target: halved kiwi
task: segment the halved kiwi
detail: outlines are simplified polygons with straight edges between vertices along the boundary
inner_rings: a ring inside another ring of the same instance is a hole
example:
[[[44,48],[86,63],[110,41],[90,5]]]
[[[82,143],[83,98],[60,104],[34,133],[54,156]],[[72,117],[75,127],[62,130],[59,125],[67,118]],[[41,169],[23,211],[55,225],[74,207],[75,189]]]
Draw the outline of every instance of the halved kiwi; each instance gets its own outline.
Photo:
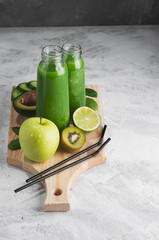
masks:
[[[61,137],[61,142],[64,149],[68,152],[74,152],[76,150],[80,149],[84,144],[86,140],[86,138],[84,132],[79,129],[80,128],[74,127],[69,127],[65,128],[62,132]]]

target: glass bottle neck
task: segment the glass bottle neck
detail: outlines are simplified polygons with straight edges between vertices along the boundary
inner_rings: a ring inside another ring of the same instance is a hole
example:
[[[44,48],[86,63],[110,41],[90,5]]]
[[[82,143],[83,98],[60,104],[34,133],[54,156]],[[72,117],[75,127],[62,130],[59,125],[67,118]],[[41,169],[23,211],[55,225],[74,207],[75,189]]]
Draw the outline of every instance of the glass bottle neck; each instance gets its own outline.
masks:
[[[65,60],[66,57],[72,59],[70,58],[75,59],[80,58],[82,54],[81,47],[79,44],[75,43],[67,43],[63,45],[62,48],[62,53],[64,57]]]
[[[42,61],[47,62],[53,63],[57,62],[61,62],[62,60],[62,51],[61,47],[54,45],[49,45],[44,47],[43,47],[41,55],[42,59]]]

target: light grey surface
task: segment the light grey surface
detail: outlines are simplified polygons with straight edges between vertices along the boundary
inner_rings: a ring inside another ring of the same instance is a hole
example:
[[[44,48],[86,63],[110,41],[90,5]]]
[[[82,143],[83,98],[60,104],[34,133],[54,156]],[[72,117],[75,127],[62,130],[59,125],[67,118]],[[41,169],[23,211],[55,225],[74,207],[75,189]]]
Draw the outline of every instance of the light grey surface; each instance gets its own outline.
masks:
[[[95,240],[157,240],[159,235],[159,138],[158,134],[159,130],[159,26],[146,26],[144,27],[101,27],[57,28],[38,28],[0,29],[0,99],[1,103],[0,112],[0,131],[1,135],[0,142],[0,240],[31,240],[35,239],[60,240],[86,239]],[[84,173],[74,184],[70,192],[71,211],[63,213],[44,213],[41,208],[45,197],[45,193],[41,185],[36,185],[17,194],[12,191],[23,184],[25,179],[32,175],[20,169],[6,164],[6,158],[10,104],[11,86],[21,82],[36,79],[36,71],[37,65],[40,60],[41,47],[48,44],[61,44],[66,40],[70,40],[80,43],[83,49],[86,71],[86,84],[98,84],[101,90],[104,121],[108,126],[107,133],[112,139],[107,148],[108,163],[94,168]]]

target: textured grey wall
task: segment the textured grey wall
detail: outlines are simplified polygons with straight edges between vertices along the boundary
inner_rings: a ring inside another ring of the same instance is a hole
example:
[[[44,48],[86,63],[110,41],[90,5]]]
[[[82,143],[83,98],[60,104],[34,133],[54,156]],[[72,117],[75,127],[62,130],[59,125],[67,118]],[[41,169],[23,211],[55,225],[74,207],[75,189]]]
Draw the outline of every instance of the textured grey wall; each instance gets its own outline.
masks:
[[[159,24],[159,0],[0,0],[0,27],[8,27],[31,26],[61,26],[104,25],[112,25],[135,24]]]

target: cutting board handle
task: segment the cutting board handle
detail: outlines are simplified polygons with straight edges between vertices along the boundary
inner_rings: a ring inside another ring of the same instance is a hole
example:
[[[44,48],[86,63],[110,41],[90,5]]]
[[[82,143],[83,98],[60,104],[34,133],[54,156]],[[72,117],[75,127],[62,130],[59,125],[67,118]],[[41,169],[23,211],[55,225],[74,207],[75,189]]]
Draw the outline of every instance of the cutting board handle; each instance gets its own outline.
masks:
[[[67,181],[63,181],[61,186],[57,181],[55,185],[55,178],[54,177],[50,177],[44,181],[44,185],[46,190],[46,197],[45,201],[43,205],[43,210],[46,211],[66,211],[70,210],[70,204],[68,198],[68,193],[69,189],[68,186]],[[54,185],[55,186],[57,187],[55,189]]]

